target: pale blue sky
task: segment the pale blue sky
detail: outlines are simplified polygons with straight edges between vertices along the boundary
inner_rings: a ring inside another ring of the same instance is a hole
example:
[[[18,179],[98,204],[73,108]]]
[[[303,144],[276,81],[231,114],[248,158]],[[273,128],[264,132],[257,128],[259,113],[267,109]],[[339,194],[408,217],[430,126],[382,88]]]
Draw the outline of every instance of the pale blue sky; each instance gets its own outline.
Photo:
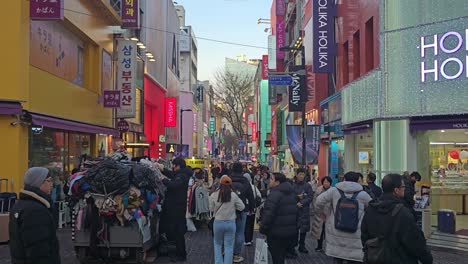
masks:
[[[269,18],[272,0],[175,0],[179,5],[183,5],[186,11],[186,25],[191,25],[197,37],[207,38],[256,46],[265,47],[264,49],[237,46],[197,39],[198,45],[198,80],[208,80],[212,79],[213,73],[224,66],[224,61],[225,57],[235,58],[238,55],[244,54],[249,59],[261,59],[261,54],[267,54],[267,38],[268,34],[263,31],[270,25],[266,24],[257,24],[258,18]]]

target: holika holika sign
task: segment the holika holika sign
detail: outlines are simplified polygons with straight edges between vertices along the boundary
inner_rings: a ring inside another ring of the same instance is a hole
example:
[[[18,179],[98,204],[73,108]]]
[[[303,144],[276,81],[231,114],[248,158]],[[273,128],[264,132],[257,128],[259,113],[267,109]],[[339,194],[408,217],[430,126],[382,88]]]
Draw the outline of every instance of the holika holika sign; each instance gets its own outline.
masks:
[[[317,0],[313,2],[313,13],[312,17],[313,21],[313,73],[329,73],[333,72],[334,66],[334,57],[336,54],[336,46],[334,38],[334,17],[336,14],[336,9],[335,0]]]
[[[420,37],[420,48],[421,66],[421,83],[442,81],[443,80],[452,80],[460,78],[463,74],[468,79],[468,29],[461,33],[455,31],[451,31],[444,33]]]

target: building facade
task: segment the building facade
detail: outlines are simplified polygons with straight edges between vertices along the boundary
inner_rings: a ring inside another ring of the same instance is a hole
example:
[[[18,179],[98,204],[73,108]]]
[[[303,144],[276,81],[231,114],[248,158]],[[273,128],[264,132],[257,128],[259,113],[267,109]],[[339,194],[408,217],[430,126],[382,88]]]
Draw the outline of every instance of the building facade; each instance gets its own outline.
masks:
[[[467,191],[463,184],[468,175],[468,150],[467,133],[468,111],[466,65],[466,30],[467,21],[463,11],[466,6],[466,1],[453,1],[443,8],[428,1],[383,1],[374,1],[372,9],[378,8],[378,12],[368,12],[369,16],[350,14],[349,17],[362,18],[361,27],[355,30],[354,37],[359,36],[361,45],[365,45],[364,50],[360,47],[359,52],[365,52],[371,48],[368,43],[372,32],[378,40],[372,44],[379,54],[365,53],[360,62],[354,62],[348,68],[350,82],[346,84],[346,77],[342,82],[342,121],[344,125],[345,137],[345,167],[351,170],[374,171],[380,178],[389,173],[401,173],[405,171],[419,171],[423,178],[423,185],[432,185],[432,208],[434,212],[441,208],[450,208],[459,213],[468,213],[463,204],[464,195]],[[359,63],[360,78],[355,79],[355,65]],[[366,5],[360,6],[364,11],[369,6],[366,0]],[[348,60],[356,56],[349,54]]]

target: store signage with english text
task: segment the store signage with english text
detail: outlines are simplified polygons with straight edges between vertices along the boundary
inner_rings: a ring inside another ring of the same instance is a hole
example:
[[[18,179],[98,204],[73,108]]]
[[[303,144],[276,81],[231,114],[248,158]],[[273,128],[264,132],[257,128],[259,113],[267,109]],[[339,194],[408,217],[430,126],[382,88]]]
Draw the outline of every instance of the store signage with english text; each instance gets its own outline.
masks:
[[[463,74],[468,79],[468,29],[461,33],[455,31],[451,31],[444,33],[420,37],[420,48],[421,66],[421,82],[435,82],[443,80],[452,80],[460,78]]]
[[[336,6],[334,0],[318,0],[313,2],[313,13],[312,17],[313,21],[313,69],[314,73],[331,73],[334,69],[334,57],[336,54],[336,46],[334,36],[335,27],[334,18],[336,14]]]

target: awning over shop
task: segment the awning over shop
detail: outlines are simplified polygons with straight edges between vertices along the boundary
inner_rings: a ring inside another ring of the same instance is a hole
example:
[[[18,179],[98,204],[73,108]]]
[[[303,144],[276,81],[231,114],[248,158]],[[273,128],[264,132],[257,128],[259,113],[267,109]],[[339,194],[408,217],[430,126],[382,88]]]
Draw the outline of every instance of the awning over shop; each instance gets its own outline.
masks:
[[[366,133],[368,130],[369,129],[373,127],[373,125],[372,120],[369,121],[361,122],[353,124],[343,126],[342,131],[343,131],[345,135],[356,134]]]
[[[0,114],[3,115],[12,115],[21,114],[22,112],[22,108],[21,103],[17,102],[1,101],[0,102]]]
[[[33,125],[37,125],[52,128],[70,131],[75,131],[84,133],[95,134],[104,134],[118,136],[119,134],[118,130],[112,128],[94,125],[91,124],[78,122],[70,120],[53,117],[34,113],[30,113]]]
[[[410,130],[414,132],[415,131],[427,130],[448,129],[468,129],[468,115],[460,115],[458,116],[445,116],[435,117],[419,118],[415,118],[410,121]]]

